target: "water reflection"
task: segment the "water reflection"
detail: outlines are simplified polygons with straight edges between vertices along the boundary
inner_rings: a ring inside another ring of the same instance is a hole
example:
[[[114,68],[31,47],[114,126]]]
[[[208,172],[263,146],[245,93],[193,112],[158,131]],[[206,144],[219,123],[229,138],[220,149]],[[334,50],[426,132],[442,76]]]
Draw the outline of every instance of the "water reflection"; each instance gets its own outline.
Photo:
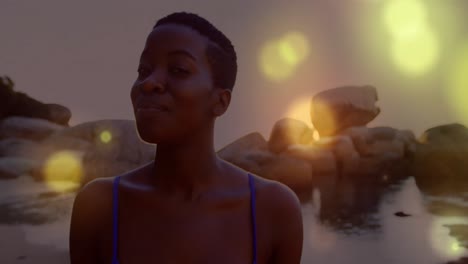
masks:
[[[303,206],[304,226],[305,230],[304,237],[304,246],[302,263],[381,263],[385,264],[396,263],[446,263],[451,260],[455,260],[468,253],[463,243],[450,234],[450,230],[446,225],[459,224],[468,224],[468,217],[457,217],[439,216],[431,214],[426,208],[432,200],[423,196],[418,189],[413,178],[409,178],[387,193],[382,194],[376,212],[369,217],[373,223],[369,229],[362,211],[359,213],[363,222],[353,222],[356,218],[342,218],[342,225],[330,225],[320,221],[321,217],[317,217],[317,195]],[[404,212],[411,216],[405,217],[397,217],[394,213],[399,211]],[[348,232],[354,229],[355,232]]]

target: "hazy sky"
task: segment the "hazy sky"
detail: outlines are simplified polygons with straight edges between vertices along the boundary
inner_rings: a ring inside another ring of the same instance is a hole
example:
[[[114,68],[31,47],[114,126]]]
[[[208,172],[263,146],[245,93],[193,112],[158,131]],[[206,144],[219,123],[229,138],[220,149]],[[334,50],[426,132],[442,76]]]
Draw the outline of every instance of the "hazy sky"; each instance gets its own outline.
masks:
[[[438,40],[438,51],[432,67],[425,74],[418,76],[407,75],[392,63],[389,38],[381,19],[385,4],[392,0],[255,1],[251,0],[223,1],[160,1],[82,0],[78,1],[50,0],[0,0],[0,75],[8,75],[17,83],[16,89],[45,102],[62,104],[70,108],[73,114],[71,124],[100,119],[133,119],[129,95],[131,85],[136,77],[137,63],[147,34],[157,19],[172,12],[179,11],[195,12],[208,19],[230,38],[237,50],[239,70],[230,110],[217,122],[215,144],[218,148],[249,132],[258,131],[267,137],[274,122],[283,116],[292,103],[301,98],[309,98],[321,90],[343,85],[374,84],[378,90],[382,112],[369,126],[387,125],[403,129],[412,129],[418,135],[424,130],[432,126],[463,120],[453,112],[448,99],[444,95],[447,88],[447,72],[459,46],[468,44],[468,33],[462,25],[468,23],[465,14],[468,1],[442,0],[421,1],[428,5],[427,19]],[[302,32],[310,44],[310,55],[287,80],[280,82],[269,81],[259,69],[258,59],[262,46],[268,41],[279,37],[290,31]]]

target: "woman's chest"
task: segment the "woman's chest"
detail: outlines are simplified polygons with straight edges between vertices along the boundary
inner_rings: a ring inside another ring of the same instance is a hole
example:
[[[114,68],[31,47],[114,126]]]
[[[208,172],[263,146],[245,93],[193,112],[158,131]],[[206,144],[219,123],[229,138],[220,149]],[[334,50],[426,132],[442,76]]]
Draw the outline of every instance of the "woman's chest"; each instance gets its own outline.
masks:
[[[240,264],[253,263],[254,247],[254,237],[253,220],[248,202],[236,204],[226,208],[205,210],[202,208],[166,207],[146,205],[142,207],[124,203],[120,206],[117,232],[118,258],[121,264],[144,263],[227,263]],[[257,254],[265,256],[267,240],[265,232],[257,228]],[[111,243],[107,243],[105,253],[110,258],[104,257],[110,260],[112,255]]]

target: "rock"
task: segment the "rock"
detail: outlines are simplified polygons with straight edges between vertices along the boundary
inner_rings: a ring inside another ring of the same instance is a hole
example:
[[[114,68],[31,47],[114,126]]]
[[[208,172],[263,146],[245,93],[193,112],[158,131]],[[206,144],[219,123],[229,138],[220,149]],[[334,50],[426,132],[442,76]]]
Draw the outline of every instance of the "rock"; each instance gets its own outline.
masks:
[[[379,156],[387,154],[388,155],[392,155],[396,160],[399,159],[403,158],[405,154],[405,147],[403,142],[396,140],[378,140],[373,143],[367,146],[367,149],[364,150],[363,153],[359,153],[363,156]]]
[[[63,150],[72,150],[80,152],[86,152],[94,146],[94,142],[90,142],[83,139],[64,135],[65,133],[57,133],[51,135],[43,140],[41,143],[44,149],[48,149],[52,152]]]
[[[98,177],[110,177],[136,168],[153,160],[155,153],[155,145],[151,145],[144,142],[140,139],[136,129],[135,122],[131,120],[101,120],[81,124],[73,127],[66,128],[54,135],[53,137],[74,138],[89,142],[91,146],[86,152],[83,158],[83,163],[85,174],[82,180],[82,185]],[[82,148],[88,148],[83,144]]]
[[[0,141],[0,157],[18,157],[31,158],[34,156],[30,154],[34,151],[34,149],[38,147],[39,143],[31,140],[18,138],[6,138],[1,140]]]
[[[359,165],[360,155],[355,149],[352,141],[349,136],[337,136],[333,137],[324,137],[319,140],[314,142],[314,145],[320,148],[324,148],[333,151],[336,158],[338,170],[340,175],[354,174],[358,171]]]
[[[364,126],[374,119],[380,113],[380,109],[375,104],[378,99],[376,88],[371,86],[344,86],[321,92],[314,96],[312,100],[312,104],[311,119],[314,126],[318,131],[321,137],[327,137],[336,135],[341,132],[350,127],[359,126]]]
[[[358,153],[362,154],[366,153],[368,146],[374,142],[374,140],[371,135],[368,128],[364,126],[361,126],[357,127],[352,127],[345,129],[341,135],[350,137]]]
[[[411,157],[416,150],[417,142],[413,132],[409,130],[400,130],[389,127],[379,127],[369,128],[361,126],[362,127],[352,127],[345,130],[342,134],[349,136],[352,140],[355,147],[361,156],[369,156],[376,155],[379,153],[388,151],[394,153],[398,156]]]
[[[312,169],[311,164],[307,161],[291,157],[284,154],[275,154],[265,150],[263,138],[257,133],[251,133],[232,143],[218,152],[219,156],[229,162],[245,170],[264,178],[280,182],[287,185],[298,194],[312,191]]]
[[[417,185],[423,193],[434,195],[444,195],[448,194],[453,195],[466,192],[468,191],[468,129],[462,125],[456,124],[451,124],[432,128],[425,131],[420,140],[423,144],[419,144],[414,155],[414,160],[412,168],[412,172],[415,177]]]
[[[313,130],[306,124],[301,121],[295,119],[289,118],[283,118],[275,123],[271,132],[270,137],[268,143],[268,147],[271,152],[275,153],[279,153],[286,150],[289,145],[300,144],[310,144],[313,140]]]
[[[47,119],[53,122],[61,125],[68,126],[69,121],[71,118],[72,114],[70,110],[66,107],[58,104],[45,104],[48,110],[48,115]]]
[[[312,192],[313,182],[313,169],[310,163],[306,161],[294,158],[288,156],[284,154],[274,155],[272,158],[260,165],[260,171],[258,175],[263,177],[269,179],[281,182],[288,186],[293,190],[300,196],[305,192],[307,193]]]
[[[404,212],[400,211],[396,212],[393,214],[398,217],[408,217],[412,215],[410,214],[408,214]]]
[[[38,166],[37,162],[30,160],[22,158],[10,157],[4,157],[0,159],[0,179],[13,179],[18,177],[22,175],[29,174]]]
[[[456,261],[452,261],[446,263],[448,264],[468,264],[468,257],[464,257]]]
[[[317,146],[309,145],[290,145],[284,153],[289,156],[307,161],[311,163],[314,173],[314,177],[318,177],[320,175],[328,175],[337,173],[337,166],[336,162],[335,157],[332,151],[328,149],[318,148]]]
[[[395,139],[399,141],[404,143],[405,149],[405,157],[412,157],[416,151],[418,143],[415,136],[413,132],[409,130],[399,130],[395,137]]]
[[[7,77],[5,78],[0,78],[0,120],[15,116],[48,120],[49,121],[62,125],[67,125],[68,121],[71,117],[71,113],[69,109],[63,106],[56,104],[45,104],[28,96],[27,94],[15,91],[13,81]]]
[[[399,165],[400,157],[396,156],[391,153],[385,153],[379,156],[367,157],[360,157],[358,169],[355,174],[363,176],[363,175],[372,176],[379,176],[383,174],[389,177],[388,173],[398,169],[403,165]],[[396,167],[393,169],[391,168]],[[406,175],[403,176],[406,177]]]
[[[390,127],[371,127],[373,128],[369,128],[369,132],[370,136],[373,140],[388,141],[392,141],[396,136],[398,132],[398,130],[394,128]]]
[[[64,128],[64,127],[51,122],[46,120],[34,118],[20,117],[14,116],[16,117],[10,117],[1,121],[0,124],[0,139],[9,138],[9,137],[29,139],[32,140],[39,141],[45,138],[53,133],[58,131]]]
[[[462,124],[455,123],[451,124],[437,126],[429,129],[424,132],[419,139],[420,143],[427,144],[448,144],[457,145],[458,141],[466,145],[468,141],[468,128]]]
[[[253,132],[242,137],[231,143],[223,148],[217,152],[218,156],[223,159],[230,162],[235,163],[237,159],[242,158],[248,152],[251,150],[259,150],[266,151],[268,147],[267,146],[267,142],[261,134],[257,132]]]

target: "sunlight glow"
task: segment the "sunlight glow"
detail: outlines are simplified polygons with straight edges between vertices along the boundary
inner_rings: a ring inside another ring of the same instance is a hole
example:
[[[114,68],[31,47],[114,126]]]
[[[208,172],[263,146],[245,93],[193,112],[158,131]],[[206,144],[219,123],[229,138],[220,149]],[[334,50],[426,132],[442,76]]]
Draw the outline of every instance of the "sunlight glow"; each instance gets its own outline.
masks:
[[[307,40],[304,35],[298,32],[290,32],[281,39],[278,44],[279,46],[280,55],[286,63],[295,66],[305,60],[309,53],[309,48]]]
[[[311,99],[307,97],[306,97],[295,100],[291,103],[287,111],[284,116],[287,117],[299,120],[303,122],[309,126],[312,126],[311,121],[311,112],[310,114],[311,106]]]
[[[70,188],[78,185],[83,174],[83,167],[81,162],[81,158],[79,154],[73,151],[66,151],[66,150],[52,154],[46,162],[44,167],[43,172],[45,179],[46,184],[51,188],[56,191],[65,191]]]
[[[293,31],[286,34],[281,38],[267,42],[261,49],[259,60],[259,66],[262,72],[269,80],[276,81],[282,81],[288,79],[295,71],[297,66],[305,60],[309,54],[309,45],[305,36],[298,32]]]
[[[420,31],[416,37],[410,38],[395,39],[392,48],[393,61],[400,70],[408,74],[415,75],[420,75],[429,71],[437,61],[439,56],[439,45],[437,40],[433,33],[427,30],[427,31]]]
[[[391,51],[391,57],[393,62],[398,69],[406,74],[414,76],[418,76],[429,72],[439,59],[440,42],[437,36],[431,28],[428,19],[428,11],[424,2],[419,0],[389,0],[385,6],[383,13],[383,21],[392,38]]]
[[[422,2],[418,0],[390,0],[385,7],[384,14],[384,22],[387,28],[392,35],[396,38],[402,38],[413,37],[418,34],[426,28],[426,22],[427,12],[426,8]]]
[[[453,63],[452,67],[449,67],[449,72],[447,73],[449,77],[447,89],[449,102],[448,103],[453,110],[456,115],[461,123],[468,126],[468,45],[467,43],[462,51],[456,52],[456,56],[454,56]]]
[[[313,135],[314,142],[315,141],[319,141],[320,139],[320,135],[318,131],[316,130],[314,130]]]

